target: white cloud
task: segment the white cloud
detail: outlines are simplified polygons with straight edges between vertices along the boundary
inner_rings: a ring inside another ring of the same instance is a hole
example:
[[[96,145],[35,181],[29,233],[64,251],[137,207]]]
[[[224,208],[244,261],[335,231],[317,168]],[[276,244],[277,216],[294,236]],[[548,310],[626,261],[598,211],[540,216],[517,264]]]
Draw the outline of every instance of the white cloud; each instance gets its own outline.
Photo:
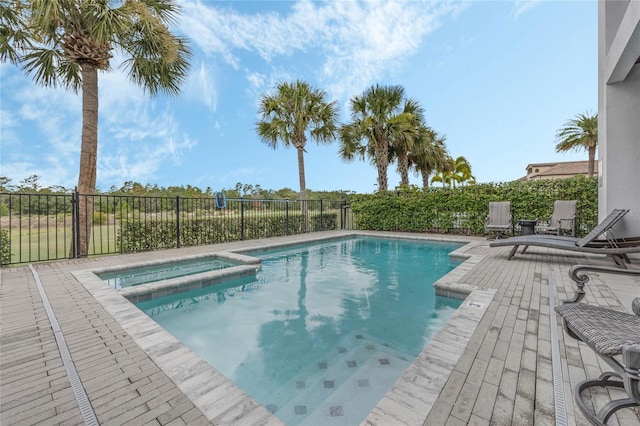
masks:
[[[101,136],[99,158],[98,177],[100,181],[127,180],[142,182],[152,180],[162,168],[164,163],[181,164],[184,152],[194,147],[198,142],[189,137],[178,125],[174,116],[166,111],[158,113],[156,104],[147,99],[145,102],[127,111],[122,111],[118,121],[112,121],[110,128],[105,130]]]
[[[0,132],[0,146],[4,145],[8,147],[8,144],[20,144],[20,138],[15,129],[19,128],[19,121],[15,116],[14,112],[7,109],[0,109],[0,129],[2,129]]]
[[[40,176],[42,186],[59,185],[74,187],[77,169],[68,165],[78,162],[81,126],[80,116],[81,112],[81,101],[79,96],[72,92],[59,88],[44,89],[24,79],[13,81],[20,84],[12,87],[11,99],[19,99],[21,103],[20,107],[14,111],[13,118],[19,127],[33,128],[28,134],[20,132],[24,140],[15,140],[11,142],[30,146],[29,151],[21,150],[21,154],[15,154],[10,148],[8,157],[3,156],[3,173],[17,181],[34,174]]]
[[[122,71],[115,69],[110,73],[99,73],[98,188],[104,182],[131,180],[142,181],[158,172],[166,161],[178,165],[182,160],[184,152],[192,148],[197,142],[188,136],[171,113],[157,110],[164,104],[162,96],[154,100],[142,89],[129,81]],[[3,174],[17,181],[33,174],[40,175],[42,186],[61,185],[70,188],[75,186],[77,177],[80,151],[82,118],[81,95],[62,89],[43,89],[23,77],[12,81],[11,93],[2,92],[3,101],[17,101],[20,106],[10,114],[2,114]],[[23,149],[20,154],[4,147],[23,142],[31,147],[27,153]],[[19,133],[25,141],[19,141],[13,130],[19,128],[34,128],[27,137],[24,132]],[[119,64],[116,57],[114,65]]]
[[[247,96],[251,99],[253,99],[257,110],[260,103],[260,97],[265,93],[273,92],[278,83],[291,80],[297,78],[280,68],[272,68],[270,73],[268,75],[260,73],[252,72],[249,69],[245,70],[246,74],[246,78],[249,84],[246,90]]]
[[[216,3],[196,1],[184,3],[182,10],[181,28],[207,56],[222,59],[235,68],[241,67],[240,53],[245,52],[257,54],[267,63],[277,56],[286,56],[298,53],[312,54],[318,57],[322,63],[319,76],[330,95],[337,97],[351,96],[361,91],[381,76],[394,70],[415,53],[426,36],[440,25],[441,19],[448,15],[454,16],[467,6],[463,3],[424,1],[336,1],[316,3],[306,0],[294,2],[286,13],[280,14],[274,12],[245,15],[228,8],[216,7]],[[251,70],[247,75],[252,86],[256,84],[255,75]]]
[[[512,15],[516,21],[519,17],[519,16],[538,6],[542,2],[539,0],[519,0],[515,2],[512,11]]]
[[[264,89],[267,78],[264,74],[260,73],[247,71],[247,79],[249,83],[250,90],[254,91],[261,91]]]
[[[217,92],[214,77],[215,73],[211,67],[202,61],[201,63],[192,67],[188,77],[182,89],[187,98],[203,104],[212,112],[216,112],[217,106]]]

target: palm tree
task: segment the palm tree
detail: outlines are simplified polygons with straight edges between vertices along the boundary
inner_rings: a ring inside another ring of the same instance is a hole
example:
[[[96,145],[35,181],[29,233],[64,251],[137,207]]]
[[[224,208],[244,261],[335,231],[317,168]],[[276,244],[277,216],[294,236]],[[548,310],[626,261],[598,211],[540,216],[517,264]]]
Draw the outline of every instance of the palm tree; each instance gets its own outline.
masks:
[[[325,99],[326,93],[318,89],[313,89],[308,83],[299,80],[294,83],[278,83],[275,95],[263,95],[260,100],[259,112],[263,118],[257,124],[257,132],[262,141],[276,150],[279,140],[283,143],[285,147],[293,146],[297,150],[300,191],[300,200],[306,200],[306,189],[304,159],[305,146],[308,136],[317,143],[331,143],[335,137],[337,129],[337,111],[336,102],[327,103]]]
[[[445,160],[444,165],[440,171],[436,174],[432,180],[432,182],[441,182],[445,185],[453,186],[455,189],[456,182],[462,185],[465,183],[475,183],[475,177],[472,175],[471,166],[464,156],[460,156],[455,159],[449,157]]]
[[[419,149],[419,145],[424,142],[423,138],[425,135],[420,133],[423,131],[423,124],[424,118],[423,113],[423,109],[416,100],[410,99],[404,101],[404,105],[401,116],[403,119],[398,121],[407,127],[404,131],[395,133],[390,141],[390,153],[389,157],[391,163],[395,158],[397,161],[397,169],[400,176],[402,185],[409,185],[409,171],[410,163],[409,156],[411,151]]]
[[[111,70],[112,51],[117,48],[125,59],[121,65],[128,73],[130,80],[148,90],[152,96],[161,91],[170,95],[179,94],[179,84],[186,78],[190,53],[185,39],[172,34],[167,28],[177,15],[178,9],[173,0],[133,0],[129,1],[79,0],[6,0],[0,3],[0,60],[18,65],[39,84],[48,87],[60,86],[82,93],[82,124],[81,149],[77,191],[84,196],[79,200],[79,232],[76,255],[87,256],[91,229],[89,220],[93,214],[93,195],[95,191],[98,142],[98,72]]]
[[[361,95],[351,99],[352,123],[343,125],[340,130],[340,137],[341,141],[340,154],[343,159],[352,160],[357,156],[363,159],[368,156],[371,162],[375,164],[378,172],[378,191],[384,191],[388,190],[388,181],[387,172],[390,156],[390,145],[394,142],[406,141],[416,136],[415,115],[404,111],[404,88],[400,86],[384,86],[374,85]]]
[[[453,171],[452,176],[453,181],[463,185],[466,183],[476,184],[475,178],[472,173],[471,166],[467,159],[462,156],[458,156],[454,161],[454,167]]]
[[[567,121],[561,129],[557,131],[556,136],[557,143],[555,148],[557,152],[566,152],[572,150],[577,150],[586,149],[588,152],[588,174],[591,178],[594,173],[595,158],[598,140],[598,123],[597,114],[592,115],[588,111],[577,115],[574,119]]]
[[[422,179],[423,189],[427,189],[429,185],[429,176],[434,172],[438,172],[444,170],[447,164],[446,162],[449,157],[445,142],[446,136],[441,136],[436,132],[427,126],[422,125],[420,129],[420,142],[415,144],[409,155],[409,164],[416,172],[420,174]]]
[[[432,179],[432,183],[435,182],[441,182],[444,188],[445,185],[452,186],[453,182],[453,175],[455,168],[455,160],[448,154],[440,168],[436,170],[437,172]]]

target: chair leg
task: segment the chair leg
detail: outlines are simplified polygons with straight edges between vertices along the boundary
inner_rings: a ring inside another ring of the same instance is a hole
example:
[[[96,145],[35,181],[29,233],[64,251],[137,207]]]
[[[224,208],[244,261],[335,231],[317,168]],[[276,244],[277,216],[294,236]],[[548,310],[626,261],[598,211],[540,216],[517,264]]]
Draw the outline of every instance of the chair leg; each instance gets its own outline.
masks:
[[[579,408],[592,424],[601,426],[605,426],[609,418],[619,409],[640,405],[636,400],[629,398],[625,398],[611,401],[602,407],[597,414],[587,407],[582,398],[581,393],[588,388],[596,386],[601,387],[612,387],[624,389],[624,383],[618,374],[611,372],[605,372],[597,379],[587,379],[577,384],[575,391],[575,401]],[[610,378],[616,378],[613,380]]]
[[[492,240],[496,240],[502,238],[507,238],[507,235],[501,231],[497,231],[495,235],[496,236],[489,235],[487,238],[487,239]]]

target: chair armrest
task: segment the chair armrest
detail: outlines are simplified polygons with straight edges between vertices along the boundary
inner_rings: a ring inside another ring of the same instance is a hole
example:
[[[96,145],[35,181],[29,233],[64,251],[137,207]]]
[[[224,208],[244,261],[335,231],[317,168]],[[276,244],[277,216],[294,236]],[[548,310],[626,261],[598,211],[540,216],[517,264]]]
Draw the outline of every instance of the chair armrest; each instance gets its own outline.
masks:
[[[637,344],[633,345],[623,345],[622,350],[623,358],[625,366],[636,370],[640,370],[640,345]]]
[[[565,218],[559,219],[558,224],[558,235],[560,235],[560,231],[563,230],[568,230],[570,231],[572,236],[575,235],[575,216],[572,218]]]
[[[638,402],[640,399],[640,345],[636,344],[634,345],[624,345],[622,348],[622,354],[623,364],[625,367],[625,376],[624,374],[625,389],[629,392],[629,396]]]
[[[612,274],[636,276],[640,277],[640,270],[631,270],[612,267],[592,265],[574,265],[569,271],[569,276],[576,284],[578,288],[576,290],[572,298],[562,302],[565,303],[575,303],[581,301],[585,296],[584,287],[590,279],[587,272],[608,273]],[[638,306],[634,308],[640,310],[640,306]],[[634,311],[638,315],[640,315],[638,312]],[[633,304],[637,304],[635,300]]]

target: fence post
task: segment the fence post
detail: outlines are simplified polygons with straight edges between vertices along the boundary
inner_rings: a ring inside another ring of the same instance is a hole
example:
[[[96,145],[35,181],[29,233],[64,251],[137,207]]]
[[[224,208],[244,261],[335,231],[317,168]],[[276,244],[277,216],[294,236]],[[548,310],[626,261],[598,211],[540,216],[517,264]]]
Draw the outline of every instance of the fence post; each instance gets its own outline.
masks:
[[[241,240],[244,240],[245,238],[245,233],[244,214],[244,197],[241,197],[240,202],[241,200]]]
[[[177,248],[180,248],[181,244],[180,243],[180,197],[176,195],[176,236]]]
[[[322,231],[324,230],[323,217],[323,201],[324,200],[320,199],[320,231]]]
[[[70,258],[78,258],[80,239],[79,206],[79,194],[76,187],[75,191],[72,194],[71,200],[72,206],[72,241],[70,253]]]
[[[289,199],[286,199],[285,202],[285,235],[289,235]]]

